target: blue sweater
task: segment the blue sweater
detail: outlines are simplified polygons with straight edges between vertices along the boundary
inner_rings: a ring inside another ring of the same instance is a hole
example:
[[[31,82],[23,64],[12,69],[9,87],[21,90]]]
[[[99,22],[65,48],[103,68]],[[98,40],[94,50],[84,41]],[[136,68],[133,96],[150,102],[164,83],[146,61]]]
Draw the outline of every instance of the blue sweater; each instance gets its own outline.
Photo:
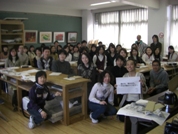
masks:
[[[45,105],[45,101],[47,100],[51,100],[54,99],[55,96],[51,94],[50,93],[48,87],[45,85],[40,85],[36,83],[30,90],[29,95],[30,102],[28,104],[28,109],[34,109],[40,112],[42,111]]]

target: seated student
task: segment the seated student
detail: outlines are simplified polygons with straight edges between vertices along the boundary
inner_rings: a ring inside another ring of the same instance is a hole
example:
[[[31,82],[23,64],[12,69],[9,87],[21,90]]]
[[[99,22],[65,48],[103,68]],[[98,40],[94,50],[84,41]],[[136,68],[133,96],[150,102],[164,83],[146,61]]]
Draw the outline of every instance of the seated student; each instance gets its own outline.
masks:
[[[122,107],[133,102],[135,102],[142,98],[142,93],[146,93],[147,91],[146,81],[144,75],[142,73],[136,72],[136,62],[135,64],[134,60],[128,60],[126,63],[126,67],[128,71],[128,73],[127,73],[122,77],[136,77],[140,77],[141,87],[141,94],[125,94],[123,97],[119,107]],[[119,120],[123,122],[124,120],[124,116],[119,116]],[[128,82],[129,82],[129,78],[128,78]]]
[[[69,52],[72,56],[74,51],[74,46],[72,45],[70,45],[69,48]]]
[[[161,68],[161,64],[160,61],[156,60],[155,59],[152,63],[152,68],[154,69],[150,71],[150,87],[148,91],[148,94],[151,96],[155,95],[168,89],[168,85],[169,77],[166,71]]]
[[[18,50],[19,52],[18,51],[18,56],[20,61],[20,65],[28,65],[29,61],[28,55],[24,52],[24,47],[21,45],[20,45]]]
[[[59,51],[58,50],[59,42],[57,41],[55,41],[53,46],[55,47],[55,52]]]
[[[118,54],[120,51],[122,47],[119,43],[116,47],[116,53]]]
[[[59,45],[57,47],[57,53],[63,48],[61,47],[63,46]]]
[[[175,51],[173,46],[169,46],[168,49],[168,61],[173,62],[178,61],[178,55]]]
[[[78,61],[80,53],[79,54],[79,50],[78,46],[74,46],[74,51],[72,57],[73,55],[72,60],[73,61]]]
[[[43,56],[39,59],[37,61],[37,65],[39,69],[51,70],[53,58],[50,56],[50,51],[49,47],[44,47],[43,50]]]
[[[81,43],[81,47],[86,49],[87,51],[88,52],[89,52],[89,48],[87,47],[87,43],[84,39]]]
[[[96,54],[97,48],[95,44],[92,44],[91,49],[89,53],[89,54],[92,60],[94,58],[92,57]]]
[[[113,87],[110,83],[111,79],[112,76],[111,76],[110,72],[106,71],[101,72],[99,78],[99,82],[96,83],[93,87],[89,96],[89,108],[91,111],[90,117],[93,124],[94,123],[98,123],[98,118],[103,115],[106,116],[116,115],[117,110],[116,109],[113,105],[114,105],[113,100],[114,102],[114,91]]]
[[[0,58],[1,60],[4,59],[8,58],[9,54],[8,47],[6,46],[2,46],[2,52],[0,54]]]
[[[56,50],[54,46],[51,46],[50,50],[50,54],[53,59],[54,60],[58,60],[58,53],[57,55]]]
[[[118,54],[119,55],[121,55],[125,60],[125,62],[128,58],[128,54],[126,49],[125,48],[121,48]],[[116,66],[116,60],[114,60],[114,66]],[[125,67],[125,64],[124,65]]]
[[[72,60],[72,56],[69,51],[69,47],[70,46],[66,45],[62,48],[66,51],[67,54],[65,60],[66,61],[71,62]],[[69,42],[68,44],[70,44]]]
[[[152,63],[153,60],[154,62],[154,56],[151,48],[149,47],[148,46],[145,50],[145,52],[142,56],[143,61],[148,64]]]
[[[30,62],[30,65],[35,66],[33,65],[34,61],[33,61],[36,55],[34,51],[34,46],[32,44],[29,49],[28,54]]]
[[[139,65],[142,64],[142,63],[146,65],[146,64],[142,59],[142,58],[138,56],[138,50],[136,48],[132,48],[130,54],[131,56],[127,59],[131,59],[134,60],[137,66],[141,66]]]
[[[36,54],[36,55],[33,60],[34,63],[33,64],[35,68],[39,67],[37,65],[37,61],[41,58],[42,52],[41,53],[41,48],[36,48],[35,52]]]
[[[26,52],[27,56],[29,51],[27,46],[24,46],[23,51],[25,54]]]
[[[67,52],[65,50],[61,50],[57,53],[59,54],[59,59],[55,61],[53,61],[52,66],[52,71],[55,72],[60,72],[64,74],[71,74],[72,72],[70,65],[70,63],[66,61],[65,62],[66,55],[67,57]]]
[[[82,63],[81,59],[81,55],[84,53],[88,53],[87,49],[81,47],[79,51],[80,55],[79,56],[78,62],[77,63],[78,65]]]
[[[20,65],[20,61],[16,51],[15,48],[11,48],[9,52],[9,56],[8,57],[5,61],[5,68],[10,67],[19,67]]]
[[[32,87],[29,92],[29,98],[30,100],[28,104],[28,108],[27,110],[30,115],[28,126],[31,130],[32,129],[37,125],[40,125],[40,123],[50,117],[50,116],[46,110],[44,109],[45,103],[45,101],[51,100],[58,96],[61,96],[61,93],[59,92],[54,93],[56,94],[51,94],[49,91],[48,87],[45,85],[47,77],[46,72],[42,71],[38,71],[40,72],[37,72],[35,78],[36,76],[36,82]]]
[[[104,46],[100,46],[99,45],[98,50],[96,55],[94,55],[93,60],[94,65],[100,74],[102,72],[106,69],[107,61],[107,56],[105,55],[105,51]]]
[[[114,44],[110,45],[108,52],[109,52],[107,56],[107,67],[113,67],[114,66],[114,62],[116,57],[116,49],[114,45],[112,45]]]
[[[154,59],[160,61],[162,60],[160,53],[160,48],[158,46],[156,49],[155,47],[154,55]]]

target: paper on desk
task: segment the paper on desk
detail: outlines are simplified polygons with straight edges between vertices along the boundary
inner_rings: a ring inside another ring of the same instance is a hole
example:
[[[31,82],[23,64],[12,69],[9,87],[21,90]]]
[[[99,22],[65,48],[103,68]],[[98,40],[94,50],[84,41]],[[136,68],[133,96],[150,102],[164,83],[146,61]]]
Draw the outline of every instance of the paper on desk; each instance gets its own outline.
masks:
[[[35,76],[23,76],[22,79],[24,80],[28,80],[34,82],[36,81]]]
[[[165,117],[160,117],[156,115],[152,114],[153,115],[146,115],[140,112],[137,112],[137,111],[130,108],[131,105],[129,104],[124,107],[118,110],[117,115],[122,115],[127,116],[140,118],[148,120],[150,120],[154,121],[160,125],[162,125],[168,117],[169,115],[169,113],[163,112],[162,112],[164,116]]]
[[[62,73],[53,72],[48,75],[53,76],[57,76],[61,74]]]
[[[34,69],[29,69],[31,70],[23,71],[25,74],[25,72],[28,73],[35,73],[39,71],[40,70]]]
[[[71,78],[63,78],[66,80],[75,80],[75,78],[73,77],[69,77]]]
[[[116,78],[117,92],[117,94],[130,94],[128,93],[133,94],[140,94],[141,92],[141,90],[140,77],[123,77],[121,78]]]

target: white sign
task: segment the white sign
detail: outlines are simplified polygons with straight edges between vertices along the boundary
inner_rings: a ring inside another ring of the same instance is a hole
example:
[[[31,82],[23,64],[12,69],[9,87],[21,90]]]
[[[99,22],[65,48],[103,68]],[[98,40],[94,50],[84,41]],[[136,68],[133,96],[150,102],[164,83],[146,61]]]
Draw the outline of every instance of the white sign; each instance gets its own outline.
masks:
[[[117,94],[141,94],[141,88],[140,77],[123,77],[121,78],[116,78],[117,92]]]

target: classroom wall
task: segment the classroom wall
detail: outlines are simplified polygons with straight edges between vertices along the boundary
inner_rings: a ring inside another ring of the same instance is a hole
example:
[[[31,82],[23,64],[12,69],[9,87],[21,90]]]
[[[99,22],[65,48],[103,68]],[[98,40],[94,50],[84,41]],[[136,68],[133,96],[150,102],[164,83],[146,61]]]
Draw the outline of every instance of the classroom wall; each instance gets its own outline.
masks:
[[[29,19],[24,21],[25,30],[38,30],[38,37],[39,37],[39,32],[42,31],[63,32],[76,32],[78,33],[77,42],[80,42],[82,39],[82,18],[80,17],[63,16],[57,15],[38,14],[34,13],[27,13],[9,12],[0,12],[0,19],[3,19],[7,17],[27,18]],[[39,39],[39,38],[38,39],[38,43],[36,44],[32,44],[36,47],[40,46]],[[66,44],[66,40],[64,43],[60,43],[61,45],[65,45]],[[33,45],[31,44],[25,44],[28,46]],[[49,43],[46,45],[50,45],[52,43]],[[66,36],[67,38],[67,33]]]

